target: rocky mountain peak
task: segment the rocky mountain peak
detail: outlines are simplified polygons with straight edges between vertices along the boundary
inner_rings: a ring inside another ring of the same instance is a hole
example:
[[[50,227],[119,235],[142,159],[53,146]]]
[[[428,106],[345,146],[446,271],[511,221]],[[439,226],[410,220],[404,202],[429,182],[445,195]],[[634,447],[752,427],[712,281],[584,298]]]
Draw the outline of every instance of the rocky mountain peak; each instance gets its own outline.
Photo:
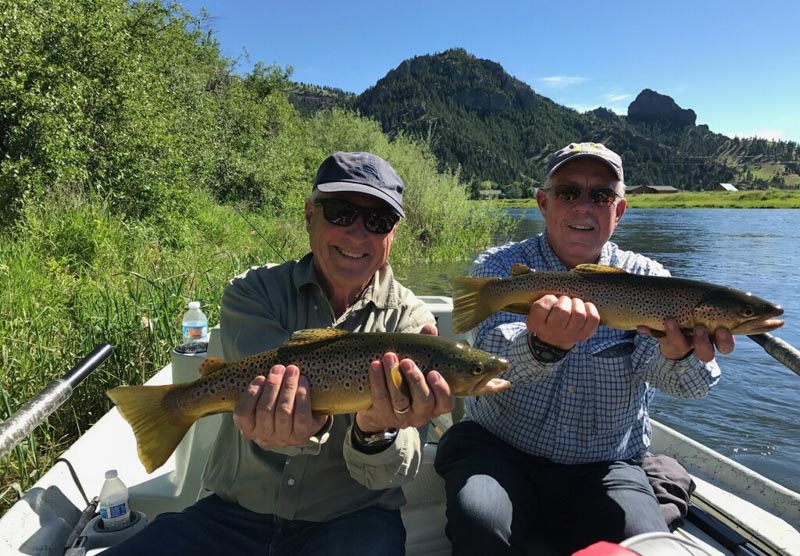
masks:
[[[645,88],[628,107],[628,120],[634,122],[649,122],[664,121],[682,126],[694,126],[696,121],[696,113],[691,109],[683,109],[670,97]]]

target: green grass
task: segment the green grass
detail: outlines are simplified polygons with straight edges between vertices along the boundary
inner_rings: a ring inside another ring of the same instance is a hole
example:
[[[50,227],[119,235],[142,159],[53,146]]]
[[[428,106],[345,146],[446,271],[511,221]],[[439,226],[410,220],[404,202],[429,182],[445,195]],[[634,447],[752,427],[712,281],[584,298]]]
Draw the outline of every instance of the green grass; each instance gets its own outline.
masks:
[[[689,192],[670,194],[644,194],[627,196],[629,207],[642,208],[800,208],[800,190],[788,190],[768,189],[770,190],[736,191]]]
[[[722,191],[700,192],[684,192],[672,194],[643,194],[626,196],[628,207],[639,208],[800,208],[800,190],[788,190],[771,189],[767,190],[741,191],[732,192]],[[499,208],[536,208],[536,199],[507,199],[495,201],[483,201]]]

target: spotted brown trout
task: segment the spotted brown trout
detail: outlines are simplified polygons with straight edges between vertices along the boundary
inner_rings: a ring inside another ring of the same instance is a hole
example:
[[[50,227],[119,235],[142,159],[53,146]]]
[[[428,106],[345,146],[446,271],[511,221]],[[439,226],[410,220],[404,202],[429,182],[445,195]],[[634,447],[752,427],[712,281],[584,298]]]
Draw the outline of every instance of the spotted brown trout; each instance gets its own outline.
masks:
[[[783,314],[783,309],[765,300],[742,291],[705,282],[669,277],[636,275],[614,267],[590,264],[579,265],[569,272],[547,271],[534,271],[519,263],[511,268],[511,278],[454,277],[450,280],[453,290],[453,330],[459,334],[476,326],[495,312],[502,311],[527,315],[533,302],[548,294],[579,298],[596,306],[601,317],[601,324],[614,329],[631,330],[642,324],[652,329],[655,336],[664,336],[664,319],[675,319],[684,333],[690,333],[696,325],[702,325],[712,332],[721,327],[729,329],[731,333],[747,335],[769,332],[783,325],[783,321],[770,319]]]
[[[107,393],[121,414],[134,430],[139,457],[147,471],[151,472],[163,464],[195,421],[203,416],[233,411],[241,394],[256,376],[266,374],[275,364],[296,365],[309,382],[311,410],[321,414],[353,413],[371,406],[368,370],[371,362],[378,360],[388,351],[396,353],[400,359],[411,358],[424,373],[435,369],[444,377],[454,396],[476,396],[498,392],[511,386],[509,381],[495,377],[509,367],[507,361],[465,344],[435,336],[407,333],[355,333],[334,329],[311,329],[298,331],[281,347],[231,362],[212,357],[207,358],[199,365],[200,378],[190,383],[160,386],[125,386],[112,389]],[[398,368],[392,371],[392,380],[398,388],[408,393],[408,389]]]

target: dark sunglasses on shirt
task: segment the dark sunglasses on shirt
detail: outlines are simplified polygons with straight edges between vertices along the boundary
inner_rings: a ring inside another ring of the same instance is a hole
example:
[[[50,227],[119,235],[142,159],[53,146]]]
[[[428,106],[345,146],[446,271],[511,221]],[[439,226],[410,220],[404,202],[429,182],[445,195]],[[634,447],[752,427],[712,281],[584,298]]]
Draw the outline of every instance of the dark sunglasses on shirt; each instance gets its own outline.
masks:
[[[562,201],[570,203],[576,202],[585,190],[591,202],[595,205],[601,206],[613,204],[617,198],[622,198],[612,188],[596,188],[582,189],[576,185],[568,184],[563,184],[550,187],[544,191],[552,191],[556,198]]]
[[[317,199],[314,204],[322,206],[325,219],[330,223],[339,226],[346,227],[351,225],[361,216],[366,230],[372,233],[381,234],[386,234],[391,231],[400,218],[396,212],[388,208],[367,208],[358,206],[339,199],[329,198],[331,199]]]

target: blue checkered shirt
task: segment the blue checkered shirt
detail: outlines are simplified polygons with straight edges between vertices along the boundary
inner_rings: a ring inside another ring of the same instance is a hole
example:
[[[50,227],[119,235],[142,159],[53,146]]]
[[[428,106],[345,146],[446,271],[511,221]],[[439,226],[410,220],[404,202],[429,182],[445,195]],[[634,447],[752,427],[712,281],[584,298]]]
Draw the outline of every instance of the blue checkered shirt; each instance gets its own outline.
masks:
[[[467,417],[523,452],[560,463],[575,464],[640,458],[649,447],[652,435],[648,407],[656,388],[677,397],[694,398],[705,396],[719,379],[720,371],[716,362],[703,363],[692,354],[679,361],[668,360],[661,355],[657,340],[634,331],[621,331],[602,326],[594,336],[575,345],[565,358],[555,363],[542,363],[533,357],[528,347],[524,316],[500,311],[478,325],[475,343],[478,347],[507,358],[512,365],[504,376],[512,382],[512,388],[498,394],[467,399]],[[513,263],[523,263],[533,270],[562,271],[568,270],[553,252],[544,233],[527,240],[490,249],[478,256],[469,274],[481,277],[508,277]],[[615,243],[606,242],[597,264],[612,266],[637,274],[669,276],[669,272],[659,263],[636,253],[619,249]]]

